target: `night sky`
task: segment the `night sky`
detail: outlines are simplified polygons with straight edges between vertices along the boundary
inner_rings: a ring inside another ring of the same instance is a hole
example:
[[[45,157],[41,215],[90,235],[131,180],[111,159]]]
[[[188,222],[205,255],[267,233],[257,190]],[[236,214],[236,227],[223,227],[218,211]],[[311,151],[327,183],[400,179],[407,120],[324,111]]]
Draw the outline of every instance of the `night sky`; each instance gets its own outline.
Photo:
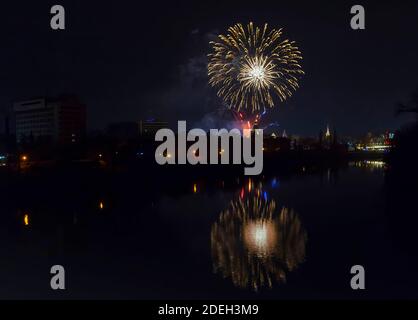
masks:
[[[1,46],[0,51],[0,111],[2,115],[10,108],[12,101],[46,95],[50,96],[66,93],[76,93],[88,107],[88,127],[90,131],[103,128],[111,121],[133,121],[151,117],[169,121],[188,120],[192,126],[210,112],[221,106],[221,101],[207,84],[206,57],[210,50],[208,42],[235,23],[252,21],[258,25],[269,23],[270,27],[284,27],[284,35],[297,43],[303,54],[303,67],[306,73],[300,82],[301,87],[292,98],[268,115],[270,120],[278,122],[288,133],[314,135],[328,123],[342,135],[358,135],[398,128],[412,119],[406,115],[395,118],[394,111],[397,102],[406,101],[418,86],[418,1],[392,1],[387,4],[383,1],[259,1],[230,1],[226,3],[211,1],[180,2],[176,1],[23,1],[1,4],[0,15]],[[50,27],[50,7],[55,4],[62,4],[66,10],[66,31],[53,31]],[[361,3],[366,9],[366,30],[355,31],[350,28],[350,7]]]

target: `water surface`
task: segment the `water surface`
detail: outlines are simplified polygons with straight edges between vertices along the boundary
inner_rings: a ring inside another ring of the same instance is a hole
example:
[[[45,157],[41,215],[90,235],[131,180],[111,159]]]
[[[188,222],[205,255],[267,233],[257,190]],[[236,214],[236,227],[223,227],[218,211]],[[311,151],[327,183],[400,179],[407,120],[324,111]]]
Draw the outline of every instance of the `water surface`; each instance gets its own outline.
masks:
[[[328,298],[417,298],[417,256],[408,240],[402,236],[409,223],[409,214],[395,209],[405,207],[405,199],[391,192],[385,177],[386,165],[380,161],[360,161],[336,168],[313,169],[304,167],[290,175],[270,175],[256,178],[236,177],[225,179],[142,179],[138,177],[117,176],[96,178],[72,175],[62,177],[26,178],[2,186],[0,241],[0,298],[129,298],[152,299],[187,298],[250,298],[285,299]],[[49,268],[56,263],[66,268],[66,292],[53,292],[49,286]],[[350,268],[358,263],[366,268],[366,290],[361,292],[350,290]]]

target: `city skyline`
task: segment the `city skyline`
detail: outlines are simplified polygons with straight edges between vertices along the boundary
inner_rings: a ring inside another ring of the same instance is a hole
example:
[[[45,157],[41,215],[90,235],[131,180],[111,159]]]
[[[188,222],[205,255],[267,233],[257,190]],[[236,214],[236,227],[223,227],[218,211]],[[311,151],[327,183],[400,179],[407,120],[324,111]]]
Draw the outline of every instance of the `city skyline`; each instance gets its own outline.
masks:
[[[216,95],[216,91],[207,84],[207,57],[210,41],[233,23],[254,21],[259,24],[266,22],[271,26],[284,28],[286,36],[296,40],[304,55],[303,65],[306,74],[297,93],[266,116],[269,121],[277,121],[283,128],[301,135],[312,136],[328,122],[347,135],[360,135],[370,131],[377,132],[397,129],[412,120],[412,115],[394,116],[397,103],[408,101],[418,84],[415,78],[417,44],[405,30],[413,31],[417,23],[413,16],[417,9],[416,3],[406,1],[396,7],[380,2],[378,6],[372,3],[366,4],[366,30],[352,30],[349,25],[350,20],[349,3],[344,1],[337,4],[325,3],[320,6],[298,2],[292,4],[280,1],[274,4],[260,3],[256,12],[250,10],[247,2],[224,4],[220,6],[204,3],[198,6],[192,3],[182,2],[177,6],[166,4],[157,16],[148,17],[139,5],[131,2],[118,6],[107,4],[77,4],[64,1],[67,12],[67,29],[61,32],[51,32],[42,17],[48,18],[48,5],[25,4],[18,11],[25,21],[17,23],[10,17],[3,17],[1,30],[15,30],[4,36],[4,41],[16,44],[6,47],[0,54],[0,60],[5,62],[12,56],[15,63],[3,65],[2,90],[0,97],[0,113],[4,114],[13,101],[39,96],[54,96],[63,93],[75,93],[87,106],[88,131],[104,129],[109,122],[157,118],[173,123],[180,119],[198,123],[209,113],[222,106],[222,101]],[[9,11],[17,11],[16,5],[8,4]],[[385,43],[389,37],[392,43]],[[151,4],[148,10],[155,9]]]
[[[13,102],[13,106],[4,119],[4,128],[3,135],[14,137],[19,145],[21,139],[36,138],[51,138],[51,141],[58,142],[57,135],[65,134],[68,141],[76,142],[81,137],[90,138],[98,135],[119,136],[122,140],[124,136],[153,138],[158,129],[175,129],[177,124],[170,124],[162,119],[151,118],[147,119],[129,119],[125,121],[112,121],[107,123],[103,129],[88,132],[85,119],[86,107],[75,95],[62,95],[55,97],[38,97],[33,99]],[[302,135],[275,123],[262,123],[257,126],[258,129],[264,129],[264,135],[291,139],[310,138],[318,139],[318,135],[330,136],[338,133],[338,139],[343,143],[362,140],[367,137],[380,136],[390,134],[394,135],[396,131],[386,130],[379,132],[368,131],[353,135],[348,135],[340,132],[336,126],[329,123],[317,129],[316,133],[309,135]],[[215,128],[228,130],[236,127],[242,128],[238,122],[225,119],[229,115],[222,112],[215,121]],[[60,128],[62,122],[66,123],[65,133],[59,133],[64,129]],[[206,123],[203,130],[210,131]],[[60,119],[63,115],[60,110],[65,111],[64,118]]]

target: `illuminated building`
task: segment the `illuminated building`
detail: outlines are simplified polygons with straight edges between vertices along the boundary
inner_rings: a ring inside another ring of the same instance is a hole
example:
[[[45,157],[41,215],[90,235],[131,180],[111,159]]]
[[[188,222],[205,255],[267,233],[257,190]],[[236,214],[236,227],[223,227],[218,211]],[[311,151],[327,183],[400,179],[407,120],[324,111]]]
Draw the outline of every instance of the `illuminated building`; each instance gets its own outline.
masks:
[[[330,149],[337,144],[336,130],[332,131],[334,132],[332,134],[331,131],[329,127],[329,125],[327,125],[325,133],[321,130],[319,134],[319,142],[320,148],[323,148],[328,150]]]
[[[328,124],[327,126],[326,133],[325,134],[325,138],[330,138],[331,136],[330,130]]]
[[[61,96],[53,99],[47,98],[42,98],[23,101],[15,102],[13,106],[13,112],[15,120],[16,139],[18,143],[35,141],[41,139],[62,143],[73,143],[77,142],[84,136],[86,127],[86,109],[84,105],[80,103],[78,99],[72,96]]]
[[[286,131],[287,130],[284,130],[282,136],[282,138],[287,138],[288,137]]]
[[[384,134],[373,135],[372,133],[368,133],[364,138],[359,141],[356,146],[356,149],[360,151],[375,152],[385,152],[389,151],[393,144],[394,137],[395,137],[394,133],[389,132],[385,132]]]

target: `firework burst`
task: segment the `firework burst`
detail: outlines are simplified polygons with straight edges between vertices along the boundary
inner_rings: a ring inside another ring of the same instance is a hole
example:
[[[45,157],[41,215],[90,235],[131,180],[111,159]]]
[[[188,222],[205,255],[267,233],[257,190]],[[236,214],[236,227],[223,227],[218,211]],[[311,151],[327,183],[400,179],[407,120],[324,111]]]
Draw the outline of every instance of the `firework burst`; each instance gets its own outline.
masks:
[[[293,41],[282,39],[282,29],[277,30],[273,29],[269,31],[266,23],[263,28],[255,27],[251,21],[245,29],[241,23],[229,28],[227,35],[219,35],[219,42],[211,42],[213,52],[209,54],[208,73],[210,85],[218,89],[217,94],[232,108],[239,110],[243,109],[255,113],[259,112],[267,107],[273,108],[276,95],[282,103],[299,87],[298,80],[304,73],[300,64],[302,57],[301,53]]]

